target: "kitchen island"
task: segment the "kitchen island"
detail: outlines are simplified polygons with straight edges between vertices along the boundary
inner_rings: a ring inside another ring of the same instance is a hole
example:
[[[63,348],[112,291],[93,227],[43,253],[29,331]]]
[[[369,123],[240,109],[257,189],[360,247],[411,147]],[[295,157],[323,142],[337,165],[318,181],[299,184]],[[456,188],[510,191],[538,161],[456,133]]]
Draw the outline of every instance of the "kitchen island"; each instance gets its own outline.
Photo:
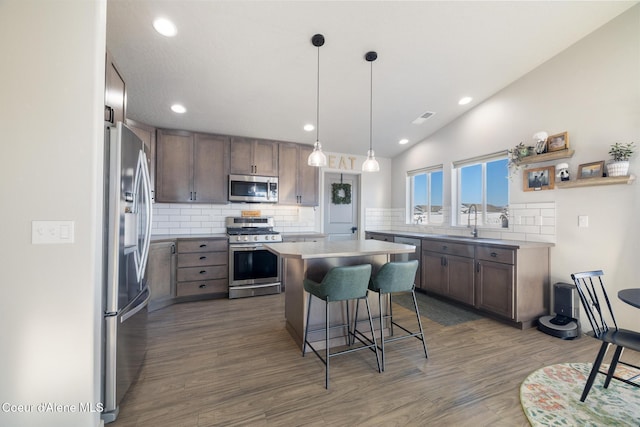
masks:
[[[320,283],[326,273],[333,267],[366,264],[372,264],[372,274],[376,274],[380,267],[390,260],[390,255],[396,254],[413,253],[417,248],[411,245],[371,240],[350,240],[348,241],[326,241],[310,242],[270,243],[263,245],[268,249],[282,258],[283,264],[282,279],[285,286],[285,316],[287,329],[296,342],[302,347],[302,342],[307,310],[306,298],[303,286],[303,281],[305,277]],[[324,325],[325,308],[323,304],[319,303],[312,305],[310,317],[310,330],[318,329]],[[323,330],[317,333],[310,332],[309,341],[320,348],[324,348]],[[374,317],[379,314],[378,298],[370,295],[369,300]],[[343,321],[344,313],[333,308],[331,319],[332,324]],[[345,335],[341,329],[332,330],[332,339],[338,340]]]

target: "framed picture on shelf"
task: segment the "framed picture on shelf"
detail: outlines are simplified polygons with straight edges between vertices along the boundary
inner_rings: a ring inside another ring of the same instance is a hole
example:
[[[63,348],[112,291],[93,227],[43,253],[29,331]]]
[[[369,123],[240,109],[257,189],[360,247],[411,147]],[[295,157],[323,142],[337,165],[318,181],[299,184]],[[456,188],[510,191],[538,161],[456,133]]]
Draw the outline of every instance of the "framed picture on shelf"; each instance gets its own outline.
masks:
[[[602,177],[604,170],[604,161],[595,162],[584,164],[579,165],[578,170],[578,179],[585,179]]]
[[[549,136],[547,142],[547,152],[551,152],[563,150],[569,148],[568,132],[561,133]]]
[[[536,191],[554,189],[555,166],[544,167],[527,169],[523,171],[523,191]]]

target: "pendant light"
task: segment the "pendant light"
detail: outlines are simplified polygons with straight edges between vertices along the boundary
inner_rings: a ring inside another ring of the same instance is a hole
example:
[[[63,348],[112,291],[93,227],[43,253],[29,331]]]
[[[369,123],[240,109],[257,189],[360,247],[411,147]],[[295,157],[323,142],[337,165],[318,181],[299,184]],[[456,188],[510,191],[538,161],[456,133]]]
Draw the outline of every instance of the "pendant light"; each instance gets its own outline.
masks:
[[[318,167],[327,166],[327,160],[326,155],[322,152],[322,148],[319,139],[319,106],[320,84],[320,47],[324,45],[325,40],[323,34],[315,34],[311,40],[313,45],[318,48],[317,73],[317,95],[316,118],[316,140],[313,151],[308,158],[308,165]]]
[[[377,58],[377,53],[374,51],[370,51],[365,54],[365,58],[371,65],[371,75],[370,98],[370,121],[369,138],[370,142],[369,149],[367,154],[367,158],[362,166],[362,170],[366,172],[377,172],[380,170],[378,161],[375,158],[374,152],[372,146],[372,103],[373,81],[373,63]]]

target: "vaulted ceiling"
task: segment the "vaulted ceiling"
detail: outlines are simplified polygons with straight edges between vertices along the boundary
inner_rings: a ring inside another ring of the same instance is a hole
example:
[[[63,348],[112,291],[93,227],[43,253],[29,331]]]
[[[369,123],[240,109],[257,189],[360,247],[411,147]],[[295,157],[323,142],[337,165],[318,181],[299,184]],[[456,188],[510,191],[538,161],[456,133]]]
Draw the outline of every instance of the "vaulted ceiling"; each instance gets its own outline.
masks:
[[[378,157],[392,157],[428,136],[638,2],[620,1],[501,1],[316,1],[108,0],[107,44],[128,86],[128,118],[160,127],[300,142],[313,145],[317,133],[302,130],[306,123],[316,124],[316,102],[318,49],[311,44],[311,37],[319,32],[327,39],[320,53],[320,139],[326,151],[366,155],[369,144],[370,98],[372,94],[372,143]],[[167,17],[177,25],[177,36],[169,38],[159,35],[151,25],[156,17]],[[180,116],[169,109],[173,103],[183,104],[188,111]],[[366,51],[376,51],[379,57],[372,65],[364,59]],[[436,113],[420,125],[411,123],[426,112]],[[457,105],[462,96],[474,97],[470,105]],[[406,146],[397,144],[402,137],[410,140]]]

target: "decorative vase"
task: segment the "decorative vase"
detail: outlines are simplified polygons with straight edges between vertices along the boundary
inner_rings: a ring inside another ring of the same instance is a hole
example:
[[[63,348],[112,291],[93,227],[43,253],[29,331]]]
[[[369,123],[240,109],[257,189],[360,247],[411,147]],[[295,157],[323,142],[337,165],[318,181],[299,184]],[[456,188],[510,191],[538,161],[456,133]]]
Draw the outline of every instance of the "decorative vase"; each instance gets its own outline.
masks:
[[[629,161],[616,161],[607,164],[607,175],[610,177],[624,176],[628,175],[629,165]]]

